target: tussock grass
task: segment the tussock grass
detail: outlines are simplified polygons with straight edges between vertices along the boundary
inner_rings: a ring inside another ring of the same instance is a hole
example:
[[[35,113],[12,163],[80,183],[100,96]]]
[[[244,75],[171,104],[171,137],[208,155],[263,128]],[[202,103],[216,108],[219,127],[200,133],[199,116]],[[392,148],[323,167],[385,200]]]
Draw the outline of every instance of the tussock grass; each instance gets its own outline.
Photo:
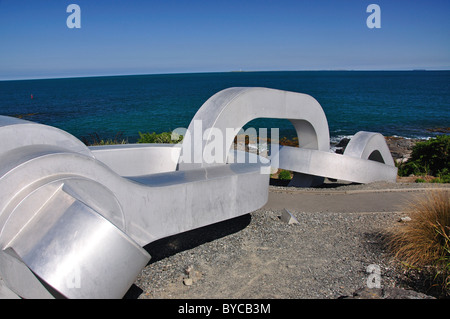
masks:
[[[444,295],[450,296],[450,191],[430,191],[425,197],[419,198],[408,207],[405,211],[412,220],[392,231],[387,241],[388,247],[396,259],[400,261],[406,268],[427,272],[432,277],[433,285],[441,287]]]

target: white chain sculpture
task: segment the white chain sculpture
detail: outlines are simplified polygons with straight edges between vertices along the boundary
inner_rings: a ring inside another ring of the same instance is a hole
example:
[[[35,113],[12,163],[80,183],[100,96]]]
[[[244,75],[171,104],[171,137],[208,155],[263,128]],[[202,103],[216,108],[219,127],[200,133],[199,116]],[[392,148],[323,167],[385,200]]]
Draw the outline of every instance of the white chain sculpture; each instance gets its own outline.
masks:
[[[263,161],[252,163],[226,163],[234,155],[231,138],[222,143],[222,160],[212,164],[202,160],[205,151],[213,140],[212,129],[240,128],[257,117],[290,119],[299,137],[299,147],[273,147],[271,156],[273,165],[276,156],[278,166],[296,172],[292,185],[309,186],[328,177],[363,183],[375,181],[395,181],[397,172],[383,136],[377,133],[359,132],[352,138],[343,155],[329,152],[329,131],[325,114],[317,101],[308,95],[265,88],[231,88],[219,92],[206,101],[194,117],[187,131],[194,136],[196,125],[201,122],[201,142],[197,143],[187,137],[180,145],[146,144],[88,147],[68,133],[53,127],[0,115],[0,297],[41,298],[122,298],[151,258],[144,246],[159,239],[252,212],[265,204],[268,198],[269,174],[262,174],[262,169],[272,164]],[[186,162],[186,154],[200,154],[200,161]]]

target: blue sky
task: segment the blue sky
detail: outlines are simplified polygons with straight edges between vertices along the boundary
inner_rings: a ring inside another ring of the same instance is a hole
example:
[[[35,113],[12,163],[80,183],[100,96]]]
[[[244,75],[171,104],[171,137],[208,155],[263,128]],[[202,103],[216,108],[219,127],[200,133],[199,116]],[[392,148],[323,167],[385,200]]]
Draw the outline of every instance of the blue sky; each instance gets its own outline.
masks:
[[[153,1],[95,0],[0,0],[0,79],[39,78],[102,75],[232,71],[237,70],[257,71],[264,70],[337,70],[344,69],[365,70],[446,69],[450,69],[450,1],[446,0],[324,0],[294,1],[244,0],[210,1],[188,0],[181,1],[169,0]],[[369,29],[366,24],[367,6],[373,2],[381,7],[381,29]],[[81,7],[81,29],[71,29],[66,26],[67,6],[73,2]]]

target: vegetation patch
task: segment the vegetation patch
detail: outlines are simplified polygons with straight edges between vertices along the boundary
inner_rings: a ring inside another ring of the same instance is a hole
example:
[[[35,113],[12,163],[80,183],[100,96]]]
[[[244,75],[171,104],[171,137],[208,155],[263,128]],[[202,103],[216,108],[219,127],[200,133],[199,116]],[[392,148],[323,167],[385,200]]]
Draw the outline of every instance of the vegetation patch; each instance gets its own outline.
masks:
[[[286,170],[281,170],[281,172],[279,172],[278,177],[279,179],[284,180],[291,180],[292,178],[291,172]]]
[[[128,140],[127,139],[123,137],[123,132],[118,132],[114,138],[102,138],[98,133],[94,133],[90,134],[86,137],[82,137],[81,140],[85,145],[90,146],[114,145],[121,144],[127,144]]]
[[[398,176],[417,176],[416,182],[450,183],[450,135],[442,135],[435,138],[430,139],[426,141],[416,143],[416,144],[412,150],[411,157],[407,162],[398,165]],[[426,176],[432,176],[432,178],[426,178]]]
[[[140,137],[137,142],[138,143],[161,143],[176,144],[182,141],[183,140],[183,136],[175,133],[169,132],[163,132],[158,134],[154,132],[152,133],[143,133],[139,132]]]

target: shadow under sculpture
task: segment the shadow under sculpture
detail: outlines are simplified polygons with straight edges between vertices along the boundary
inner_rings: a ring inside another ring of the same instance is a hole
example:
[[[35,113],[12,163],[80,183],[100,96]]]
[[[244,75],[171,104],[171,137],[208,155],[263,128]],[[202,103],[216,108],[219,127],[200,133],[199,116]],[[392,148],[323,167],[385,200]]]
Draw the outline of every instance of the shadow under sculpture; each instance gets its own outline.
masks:
[[[328,124],[324,113],[318,102],[309,95],[264,88],[231,88],[215,93],[197,112],[187,130],[194,134],[194,123],[202,123],[202,142],[197,144],[185,138],[181,145],[143,144],[87,147],[75,137],[57,128],[0,115],[0,298],[122,298],[151,257],[142,247],[159,239],[250,213],[267,203],[270,174],[261,172],[270,165],[292,170],[298,174],[292,184],[307,186],[329,177],[364,183],[380,180],[395,181],[396,169],[383,137],[378,133],[358,132],[348,145],[344,155],[330,153]],[[207,129],[240,128],[253,119],[262,117],[289,119],[296,130],[300,141],[300,148],[272,146],[271,162],[262,160],[255,163],[230,163],[236,155],[229,140],[223,143],[223,161],[218,163],[194,162],[183,160],[185,154],[202,153],[212,141]]]

